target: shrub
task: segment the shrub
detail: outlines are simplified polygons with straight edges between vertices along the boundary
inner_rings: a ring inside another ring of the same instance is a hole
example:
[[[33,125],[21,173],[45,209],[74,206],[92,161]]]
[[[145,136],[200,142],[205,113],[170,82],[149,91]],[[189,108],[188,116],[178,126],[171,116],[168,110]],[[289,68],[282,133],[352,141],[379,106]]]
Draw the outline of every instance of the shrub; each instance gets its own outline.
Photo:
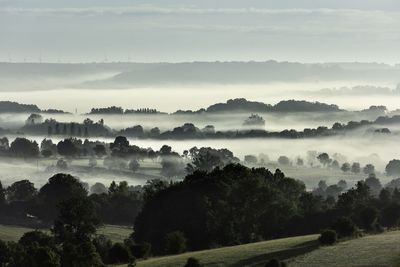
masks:
[[[332,227],[337,233],[339,237],[344,237],[353,236],[355,233],[357,229],[354,223],[350,218],[344,217],[339,217],[335,222]]]
[[[188,259],[185,265],[183,266],[186,267],[200,267],[204,266],[200,263],[200,261],[193,257],[192,257],[188,258]]]
[[[287,266],[286,263],[283,262],[277,259],[271,259],[270,261],[266,263],[265,267],[285,267]]]
[[[103,262],[108,263],[109,263],[109,253],[112,247],[112,243],[110,239],[103,235],[97,235],[93,240],[93,245],[95,246],[96,250],[100,256]]]
[[[364,229],[369,230],[373,230],[373,226],[376,222],[378,215],[378,211],[374,208],[370,207],[366,207],[360,211],[360,218],[362,226]]]
[[[146,243],[140,244],[135,244],[135,243],[132,239],[128,238],[129,239],[125,239],[124,242],[125,246],[130,250],[131,255],[135,257],[136,259],[145,258],[145,259],[149,257],[151,250],[151,244],[144,242]]]
[[[182,253],[186,251],[186,239],[183,233],[179,231],[174,231],[176,232],[171,232],[166,235],[165,240],[165,252],[168,254],[178,254]]]
[[[4,241],[0,240],[0,266],[5,266],[8,261],[10,256],[10,252],[8,247],[6,243]]]
[[[109,262],[112,263],[128,263],[132,257],[129,250],[121,243],[115,243],[112,247],[109,252]]]
[[[336,231],[332,230],[326,230],[322,232],[318,240],[319,240],[320,244],[325,245],[332,245],[337,242],[337,235]]]

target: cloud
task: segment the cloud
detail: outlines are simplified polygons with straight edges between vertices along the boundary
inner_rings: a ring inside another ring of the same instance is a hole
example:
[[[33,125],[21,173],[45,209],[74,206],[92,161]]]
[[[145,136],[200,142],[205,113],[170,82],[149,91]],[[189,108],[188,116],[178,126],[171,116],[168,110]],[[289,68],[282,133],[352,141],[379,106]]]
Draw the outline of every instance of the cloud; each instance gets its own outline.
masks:
[[[360,15],[365,16],[386,16],[389,12],[378,10],[339,9],[318,8],[316,9],[294,8],[280,9],[271,9],[251,7],[245,8],[201,8],[186,6],[171,7],[148,5],[142,5],[138,6],[114,7],[79,7],[43,8],[29,8],[7,7],[0,8],[1,13],[15,14],[52,15],[69,15],[86,16],[109,15],[194,15],[220,14],[229,15],[253,14],[266,15],[308,15],[312,14],[321,15],[335,15],[356,16]]]

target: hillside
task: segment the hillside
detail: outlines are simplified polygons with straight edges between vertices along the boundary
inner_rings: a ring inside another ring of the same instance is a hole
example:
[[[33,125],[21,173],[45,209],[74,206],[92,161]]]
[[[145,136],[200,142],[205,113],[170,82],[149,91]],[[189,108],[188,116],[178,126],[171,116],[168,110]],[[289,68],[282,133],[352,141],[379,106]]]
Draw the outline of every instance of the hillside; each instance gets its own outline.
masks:
[[[308,236],[303,236],[273,240],[243,245],[215,249],[181,254],[180,255],[154,258],[139,262],[136,267],[174,267],[183,266],[189,257],[194,257],[200,260],[206,266],[230,266],[234,267],[249,266],[258,266],[270,259],[275,258],[288,258],[303,254],[316,248],[317,246],[317,235],[306,235]]]
[[[206,266],[229,266],[233,267],[246,266],[262,266],[267,261],[272,258],[284,259],[288,264],[288,266],[310,267],[351,266],[400,266],[400,231],[391,231],[383,234],[366,236],[361,238],[342,242],[334,246],[322,247],[318,247],[316,240],[318,235],[312,235],[280,239],[244,245],[187,253],[175,256],[169,256],[150,259],[138,262],[137,267],[168,267],[183,266],[189,257],[194,257],[198,259]],[[127,265],[121,265],[117,267],[122,267]]]

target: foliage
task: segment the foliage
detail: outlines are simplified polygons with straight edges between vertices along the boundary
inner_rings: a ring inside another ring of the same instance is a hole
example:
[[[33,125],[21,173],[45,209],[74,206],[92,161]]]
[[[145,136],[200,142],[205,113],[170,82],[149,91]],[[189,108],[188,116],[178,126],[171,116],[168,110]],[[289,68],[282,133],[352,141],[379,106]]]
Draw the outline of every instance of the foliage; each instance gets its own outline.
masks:
[[[337,219],[332,226],[332,229],[335,230],[340,238],[342,237],[346,237],[353,236],[355,233],[357,229],[355,224],[354,223],[350,218],[345,217],[341,217]]]
[[[32,183],[28,180],[22,180],[20,181],[14,182],[12,185],[7,188],[6,192],[7,196],[7,200],[11,202],[14,201],[29,201],[35,198],[37,191],[33,183]]]
[[[201,267],[203,266],[198,259],[194,258],[195,257],[192,257],[188,258],[188,259],[185,265],[183,266],[186,267]]]
[[[386,174],[390,176],[396,176],[400,175],[400,160],[393,159],[395,160],[391,160],[387,165],[385,169],[386,170]]]
[[[323,231],[318,239],[319,241],[322,245],[332,245],[336,243],[337,241],[337,235],[336,231],[332,230],[326,230],[324,231]]]
[[[157,191],[150,198],[146,198],[144,207],[135,222],[135,229],[134,238],[138,243],[149,242],[152,246],[153,252],[159,254],[165,251],[160,241],[164,239],[168,233],[178,230],[182,232],[187,240],[187,249],[201,249],[208,248],[213,245],[229,245],[253,241],[257,237],[270,238],[276,236],[285,226],[296,211],[299,198],[304,191],[304,185],[292,179],[286,177],[278,170],[274,174],[265,169],[250,169],[240,165],[228,165],[223,169],[216,169],[210,173],[197,171],[187,176],[183,182],[179,182]],[[170,212],[159,212],[164,210]]]
[[[183,233],[179,231],[175,231],[173,232],[167,233],[165,237],[164,244],[165,253],[168,254],[179,254],[185,252],[187,248],[186,246],[187,241]]]
[[[11,143],[9,151],[12,156],[28,158],[31,157],[37,157],[39,154],[39,149],[38,145],[35,141],[31,141],[25,138],[20,138],[18,137]]]
[[[116,263],[124,263],[129,262],[129,261],[132,257],[132,256],[129,250],[124,244],[120,243],[115,243],[111,248],[109,252],[109,263],[115,264]]]

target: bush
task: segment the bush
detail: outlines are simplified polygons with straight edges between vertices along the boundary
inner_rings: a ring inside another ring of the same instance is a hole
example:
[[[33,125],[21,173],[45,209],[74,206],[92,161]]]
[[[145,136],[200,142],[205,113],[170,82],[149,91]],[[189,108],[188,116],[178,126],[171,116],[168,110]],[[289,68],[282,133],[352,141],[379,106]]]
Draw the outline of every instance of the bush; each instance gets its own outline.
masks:
[[[192,257],[188,258],[188,259],[185,265],[183,266],[186,267],[200,267],[204,266],[200,263],[200,261],[193,257]]]
[[[121,243],[115,243],[112,247],[109,252],[109,262],[113,264],[116,263],[128,263],[131,259],[132,257],[129,250]]]
[[[143,258],[145,259],[149,257],[151,252],[151,244],[144,242],[146,243],[140,244],[135,244],[135,243],[132,239],[128,238],[129,239],[125,239],[124,242],[125,246],[130,250],[131,255],[135,257],[137,259]]]
[[[110,239],[103,235],[97,235],[93,240],[93,245],[95,246],[96,250],[100,256],[103,262],[108,263],[110,262],[109,257],[109,253],[112,247],[112,243]]]
[[[357,229],[355,224],[354,223],[350,218],[345,217],[341,217],[336,220],[332,227],[337,233],[339,237],[346,237],[353,236],[355,233]]]
[[[374,208],[370,207],[366,207],[360,211],[360,215],[361,225],[364,229],[369,230],[373,230],[373,226],[376,222],[378,215],[378,211]]]
[[[285,267],[287,266],[286,263],[283,262],[277,259],[271,259],[270,261],[266,263],[265,267]]]
[[[326,230],[322,232],[318,240],[319,240],[320,244],[325,245],[332,245],[337,242],[337,235],[336,231],[332,230]]]
[[[171,232],[166,235],[165,240],[165,252],[168,254],[178,254],[182,253],[186,251],[186,239],[183,233],[179,231],[174,231],[176,232]]]
[[[5,266],[8,261],[10,256],[10,252],[8,247],[6,243],[4,241],[0,240],[0,266]]]

